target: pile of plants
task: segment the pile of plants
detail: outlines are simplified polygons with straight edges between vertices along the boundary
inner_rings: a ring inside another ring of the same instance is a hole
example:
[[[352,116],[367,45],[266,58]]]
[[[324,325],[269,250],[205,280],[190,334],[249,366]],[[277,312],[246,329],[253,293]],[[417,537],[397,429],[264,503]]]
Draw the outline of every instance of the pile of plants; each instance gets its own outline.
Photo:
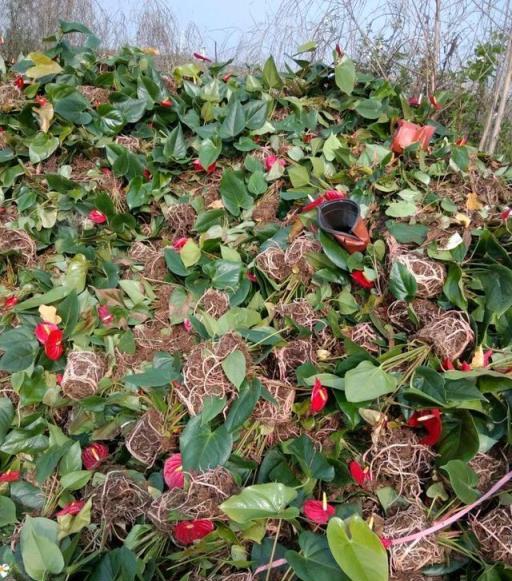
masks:
[[[357,72],[353,62],[338,49],[329,65],[308,61],[311,44],[301,47],[282,73],[272,60],[243,74],[198,54],[195,62],[162,74],[154,68],[152,49],[125,48],[115,54],[101,55],[95,35],[81,25],[64,21],[46,53],[32,53],[1,69],[0,95],[0,576],[17,579],[186,580],[384,581],[388,579],[510,579],[512,563],[512,474],[510,468],[512,385],[512,242],[509,180],[512,168],[502,161],[486,157],[431,118],[443,99],[409,99],[388,82]],[[318,207],[337,198],[358,203],[371,235],[366,251],[350,253],[318,225]]]

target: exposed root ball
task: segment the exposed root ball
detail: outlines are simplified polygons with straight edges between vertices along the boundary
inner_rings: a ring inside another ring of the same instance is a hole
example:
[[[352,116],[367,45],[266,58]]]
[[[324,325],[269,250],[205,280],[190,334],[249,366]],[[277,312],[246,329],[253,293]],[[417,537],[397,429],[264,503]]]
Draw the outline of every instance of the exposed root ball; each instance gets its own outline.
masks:
[[[291,273],[291,267],[286,263],[285,254],[282,249],[276,246],[271,246],[256,256],[256,263],[259,269],[277,282],[283,282]]]
[[[127,149],[132,152],[140,152],[142,149],[142,143],[140,139],[134,136],[126,135],[118,135],[115,140],[117,144],[121,145]]]
[[[82,85],[78,87],[78,91],[95,106],[109,103],[110,90],[104,88],[87,85]]]
[[[276,312],[283,317],[289,318],[297,325],[312,330],[313,326],[321,320],[320,313],[316,312],[306,299],[296,299],[291,303],[285,304],[281,304],[276,307]]]
[[[151,503],[151,497],[146,489],[130,478],[122,471],[112,471],[107,474],[103,484],[93,489],[91,496],[92,500],[92,521],[98,523],[104,523],[107,537],[115,536],[122,541],[126,536],[128,526],[134,523],[137,518],[146,513]]]
[[[436,353],[439,357],[454,360],[461,356],[464,351],[474,342],[474,334],[467,317],[464,313],[457,311],[448,311],[419,330],[417,334],[417,338],[427,343],[432,344]]]
[[[436,543],[435,538],[431,535],[414,542],[391,546],[389,550],[391,572],[396,573],[417,572],[425,566],[443,562],[445,553],[444,548]],[[425,511],[422,505],[414,503],[405,509],[400,510],[392,516],[384,520],[384,538],[390,538],[403,537],[420,531],[428,527]]]
[[[126,447],[132,456],[145,465],[149,467],[153,465],[162,448],[162,430],[163,418],[162,414],[153,409],[145,413],[138,421],[126,440]]]
[[[421,495],[423,479],[430,474],[435,454],[429,447],[419,443],[418,438],[412,430],[405,428],[400,429],[385,429],[375,430],[372,435],[372,447],[364,454],[364,461],[369,463],[371,476],[373,480],[383,479],[396,489],[397,494],[416,499]]]
[[[282,382],[289,383],[294,380],[293,374],[296,368],[309,361],[315,362],[317,356],[313,351],[312,341],[298,339],[288,343],[287,345],[276,350],[275,355],[278,365],[279,377]]]
[[[295,273],[299,275],[302,280],[309,280],[314,273],[314,268],[308,263],[307,256],[309,253],[321,251],[321,245],[317,240],[311,239],[305,236],[296,237],[285,252],[285,261],[287,266]]]
[[[196,345],[190,353],[183,369],[184,385],[176,386],[176,393],[191,415],[195,415],[201,411],[204,399],[213,396],[222,397],[226,396],[228,405],[235,395],[235,389],[226,376],[222,368],[222,362],[229,354],[237,350],[242,352],[249,364],[249,356],[246,345],[241,337],[234,333],[227,333],[217,343],[207,342]]]
[[[409,317],[408,306],[408,302],[401,300],[396,300],[388,307],[387,314],[392,324],[405,330],[412,330],[415,326]],[[434,303],[425,299],[414,299],[411,305],[420,325],[423,326],[440,317],[443,311]]]
[[[189,204],[175,204],[170,206],[165,217],[174,237],[179,238],[191,235],[190,231],[195,223],[196,215],[194,208]]]
[[[252,214],[252,218],[257,222],[275,222],[280,201],[279,190],[283,184],[283,180],[276,180],[270,187],[268,191],[258,200]]]
[[[495,508],[483,516],[479,513],[472,517],[470,517],[471,527],[480,544],[481,549],[484,555],[491,563],[498,562],[502,562],[507,565],[512,566],[512,505]]]
[[[21,110],[24,104],[24,97],[21,92],[17,90],[13,84],[9,83],[0,84],[0,112],[9,112],[15,110]]]
[[[379,352],[379,347],[377,343],[378,336],[373,327],[369,322],[358,324],[351,328],[350,329],[347,334],[351,341],[371,352]]]
[[[145,244],[138,241],[133,244],[128,255],[138,262],[142,263],[144,267],[144,272],[150,277],[161,281],[168,272],[162,250],[156,248],[150,244]]]
[[[93,395],[96,393],[99,381],[103,376],[105,370],[104,361],[99,355],[94,352],[88,351],[73,351],[68,354],[66,366],[61,384],[64,395],[74,400],[79,400]]]
[[[260,398],[256,405],[252,416],[254,420],[272,426],[290,421],[292,414],[292,410],[295,399],[295,388],[289,384],[274,380],[264,378],[260,378],[262,383],[276,401],[276,404]]]
[[[421,298],[429,298],[437,296],[442,290],[446,276],[446,271],[443,265],[427,258],[422,257],[413,253],[404,253],[396,256],[394,260],[406,266],[413,275],[416,280],[417,286],[417,296]]]
[[[216,318],[218,318],[229,310],[229,298],[227,294],[221,291],[213,289],[208,289],[200,299],[199,304],[206,313]]]
[[[13,254],[18,255],[20,260],[27,264],[31,264],[34,260],[36,253],[36,245],[32,239],[24,230],[12,229],[4,226],[0,226],[0,256]]]
[[[217,507],[234,493],[235,485],[232,475],[223,467],[218,467],[199,474],[187,474],[190,481],[188,489],[182,489],[176,488],[164,493],[152,503],[147,516],[159,531],[169,534],[172,532],[173,520],[212,518],[223,518],[224,514]]]
[[[484,493],[501,477],[506,473],[506,464],[504,459],[497,459],[490,455],[483,453],[478,453],[469,463],[469,467],[475,471],[478,476],[477,488],[480,492]]]

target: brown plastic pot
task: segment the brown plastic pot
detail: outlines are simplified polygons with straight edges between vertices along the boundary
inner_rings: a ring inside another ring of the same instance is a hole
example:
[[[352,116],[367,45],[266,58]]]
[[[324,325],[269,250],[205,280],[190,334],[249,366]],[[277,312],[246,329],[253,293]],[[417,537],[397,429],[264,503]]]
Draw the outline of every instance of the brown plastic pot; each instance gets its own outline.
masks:
[[[366,248],[369,242],[369,234],[365,223],[360,216],[360,209],[358,204],[351,200],[335,200],[321,205],[318,209],[318,220],[320,228],[329,233],[350,253],[359,252],[363,252]]]

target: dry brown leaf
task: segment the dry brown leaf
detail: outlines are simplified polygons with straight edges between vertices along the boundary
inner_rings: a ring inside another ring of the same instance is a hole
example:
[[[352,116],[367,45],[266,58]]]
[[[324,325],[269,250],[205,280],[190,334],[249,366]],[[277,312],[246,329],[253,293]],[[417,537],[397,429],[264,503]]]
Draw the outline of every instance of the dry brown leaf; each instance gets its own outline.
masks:
[[[483,205],[478,198],[478,195],[474,192],[472,192],[468,194],[466,202],[466,207],[468,211],[476,211],[480,210],[483,206]]]

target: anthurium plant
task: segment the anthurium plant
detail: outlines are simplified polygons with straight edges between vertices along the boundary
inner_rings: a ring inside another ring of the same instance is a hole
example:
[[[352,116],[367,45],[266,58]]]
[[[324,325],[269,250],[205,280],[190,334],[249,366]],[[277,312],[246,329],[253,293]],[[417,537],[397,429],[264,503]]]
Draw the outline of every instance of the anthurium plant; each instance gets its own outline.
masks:
[[[512,385],[512,294],[511,167],[506,160],[489,158],[437,121],[436,112],[451,100],[447,93],[414,100],[398,86],[365,73],[340,50],[334,50],[331,63],[316,62],[314,42],[306,44],[281,68],[272,60],[244,70],[201,54],[170,72],[156,69],[152,49],[126,48],[107,56],[97,51],[98,38],[80,23],[62,22],[47,51],[26,54],[0,72],[0,576],[23,580],[182,580],[385,581],[392,578],[510,580],[512,563],[512,475],[510,468]],[[351,225],[338,237],[318,224],[323,205],[349,201],[366,236],[350,246]]]

